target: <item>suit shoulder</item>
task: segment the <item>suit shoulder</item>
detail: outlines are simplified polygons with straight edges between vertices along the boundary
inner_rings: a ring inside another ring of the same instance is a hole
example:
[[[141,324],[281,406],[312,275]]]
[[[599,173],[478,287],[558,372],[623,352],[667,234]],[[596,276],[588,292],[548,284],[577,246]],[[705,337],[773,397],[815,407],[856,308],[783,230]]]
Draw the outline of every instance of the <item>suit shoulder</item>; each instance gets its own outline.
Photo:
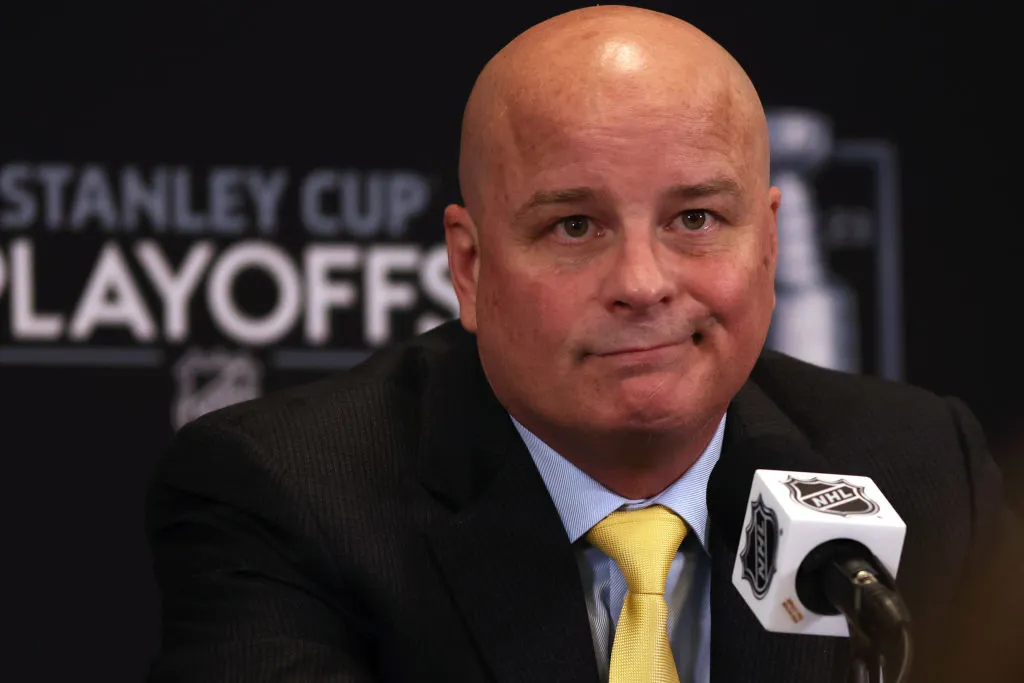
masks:
[[[356,367],[315,380],[273,391],[261,397],[237,403],[205,414],[182,428],[193,431],[237,431],[253,436],[276,434],[283,435],[324,426],[333,421],[332,417],[356,407],[358,413],[370,418],[375,411],[387,412],[389,407],[401,402],[403,388],[414,389],[418,362],[415,353],[388,351],[376,354]]]
[[[845,424],[853,428],[875,429],[889,425],[919,426],[937,421],[947,426],[952,425],[949,401],[930,391],[910,384],[867,375],[849,373],[823,368],[774,351],[764,351],[750,378],[800,426],[813,432],[816,425],[836,426]]]
[[[278,462],[314,458],[345,460],[352,454],[378,454],[396,441],[414,441],[425,388],[437,367],[450,355],[464,352],[466,333],[453,329],[451,322],[435,330],[379,351],[355,367],[318,380],[275,391],[262,397],[242,402],[207,413],[181,428],[172,442],[206,443],[212,440],[227,440],[249,452],[249,456]]]

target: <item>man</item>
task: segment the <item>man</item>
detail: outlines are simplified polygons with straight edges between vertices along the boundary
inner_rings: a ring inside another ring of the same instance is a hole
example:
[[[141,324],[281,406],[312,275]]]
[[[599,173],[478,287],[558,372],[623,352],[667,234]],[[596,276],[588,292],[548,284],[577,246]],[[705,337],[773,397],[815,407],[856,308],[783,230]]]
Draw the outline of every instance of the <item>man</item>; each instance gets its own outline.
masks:
[[[921,635],[942,622],[945,597],[1002,524],[998,475],[967,409],[917,389],[828,371],[762,350],[774,304],[778,190],[769,186],[768,130],[757,94],[739,65],[711,39],[676,18],[628,7],[592,7],[556,17],[521,34],[488,63],[473,88],[465,113],[459,169],[465,206],[449,206],[443,216],[452,278],[462,319],[380,354],[345,375],[210,414],[181,430],[158,467],[148,502],[148,531],[163,599],[163,641],[150,681],[472,681],[533,682],[657,681],[818,683],[843,680],[849,650],[845,639],[775,635],[760,628],[729,581],[736,548],[708,523],[705,490],[714,463],[768,433],[813,447],[822,471],[873,476],[909,525],[899,578]]]

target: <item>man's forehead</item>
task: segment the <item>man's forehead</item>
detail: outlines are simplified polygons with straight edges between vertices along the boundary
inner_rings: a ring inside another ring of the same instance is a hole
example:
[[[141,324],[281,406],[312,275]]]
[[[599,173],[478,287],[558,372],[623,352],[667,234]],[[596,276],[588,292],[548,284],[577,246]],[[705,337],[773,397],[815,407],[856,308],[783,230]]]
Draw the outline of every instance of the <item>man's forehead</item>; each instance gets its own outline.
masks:
[[[640,138],[669,134],[689,138],[711,137],[727,140],[739,137],[746,122],[729,91],[698,95],[678,96],[679,91],[663,94],[627,93],[602,95],[584,91],[566,90],[561,91],[559,100],[509,101],[501,107],[502,114],[494,118],[487,132],[496,142],[513,145],[516,149],[530,149],[541,143],[549,144],[559,141],[571,141],[589,137],[614,139],[619,138]]]
[[[718,175],[733,175],[743,187],[749,184],[744,177],[753,166],[758,151],[752,147],[750,136],[723,102],[696,103],[659,103],[648,106],[636,102],[623,106],[616,105],[584,112],[568,112],[542,108],[528,109],[509,107],[503,119],[492,128],[493,139],[489,151],[493,180],[498,184],[531,185],[572,177],[579,178],[631,172],[654,173],[664,171],[677,174],[680,180],[699,182],[699,175],[713,165]]]

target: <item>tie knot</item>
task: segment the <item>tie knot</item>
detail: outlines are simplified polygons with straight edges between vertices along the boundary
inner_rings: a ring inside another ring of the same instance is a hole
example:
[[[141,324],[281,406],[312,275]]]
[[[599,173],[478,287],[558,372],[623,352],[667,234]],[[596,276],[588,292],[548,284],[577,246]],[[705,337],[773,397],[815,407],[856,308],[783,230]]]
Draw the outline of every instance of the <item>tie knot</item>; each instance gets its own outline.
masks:
[[[631,593],[663,595],[671,563],[686,534],[686,526],[683,520],[664,506],[656,505],[639,510],[613,512],[592,528],[586,536],[588,541],[614,560],[620,568]]]

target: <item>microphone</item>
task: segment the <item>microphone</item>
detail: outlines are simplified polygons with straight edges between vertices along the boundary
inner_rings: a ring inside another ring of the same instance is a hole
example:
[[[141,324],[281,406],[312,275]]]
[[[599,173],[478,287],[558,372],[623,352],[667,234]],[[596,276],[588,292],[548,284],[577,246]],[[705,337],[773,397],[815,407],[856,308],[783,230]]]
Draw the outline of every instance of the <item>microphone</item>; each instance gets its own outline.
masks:
[[[766,436],[744,442],[725,452],[713,471],[707,488],[710,522],[736,556],[732,574],[733,584],[766,630],[782,633],[850,637],[853,656],[853,680],[877,680],[878,669],[886,670],[886,683],[905,681],[911,656],[909,613],[894,584],[906,533],[906,524],[869,477],[819,472],[822,461],[804,444],[778,436]]]

